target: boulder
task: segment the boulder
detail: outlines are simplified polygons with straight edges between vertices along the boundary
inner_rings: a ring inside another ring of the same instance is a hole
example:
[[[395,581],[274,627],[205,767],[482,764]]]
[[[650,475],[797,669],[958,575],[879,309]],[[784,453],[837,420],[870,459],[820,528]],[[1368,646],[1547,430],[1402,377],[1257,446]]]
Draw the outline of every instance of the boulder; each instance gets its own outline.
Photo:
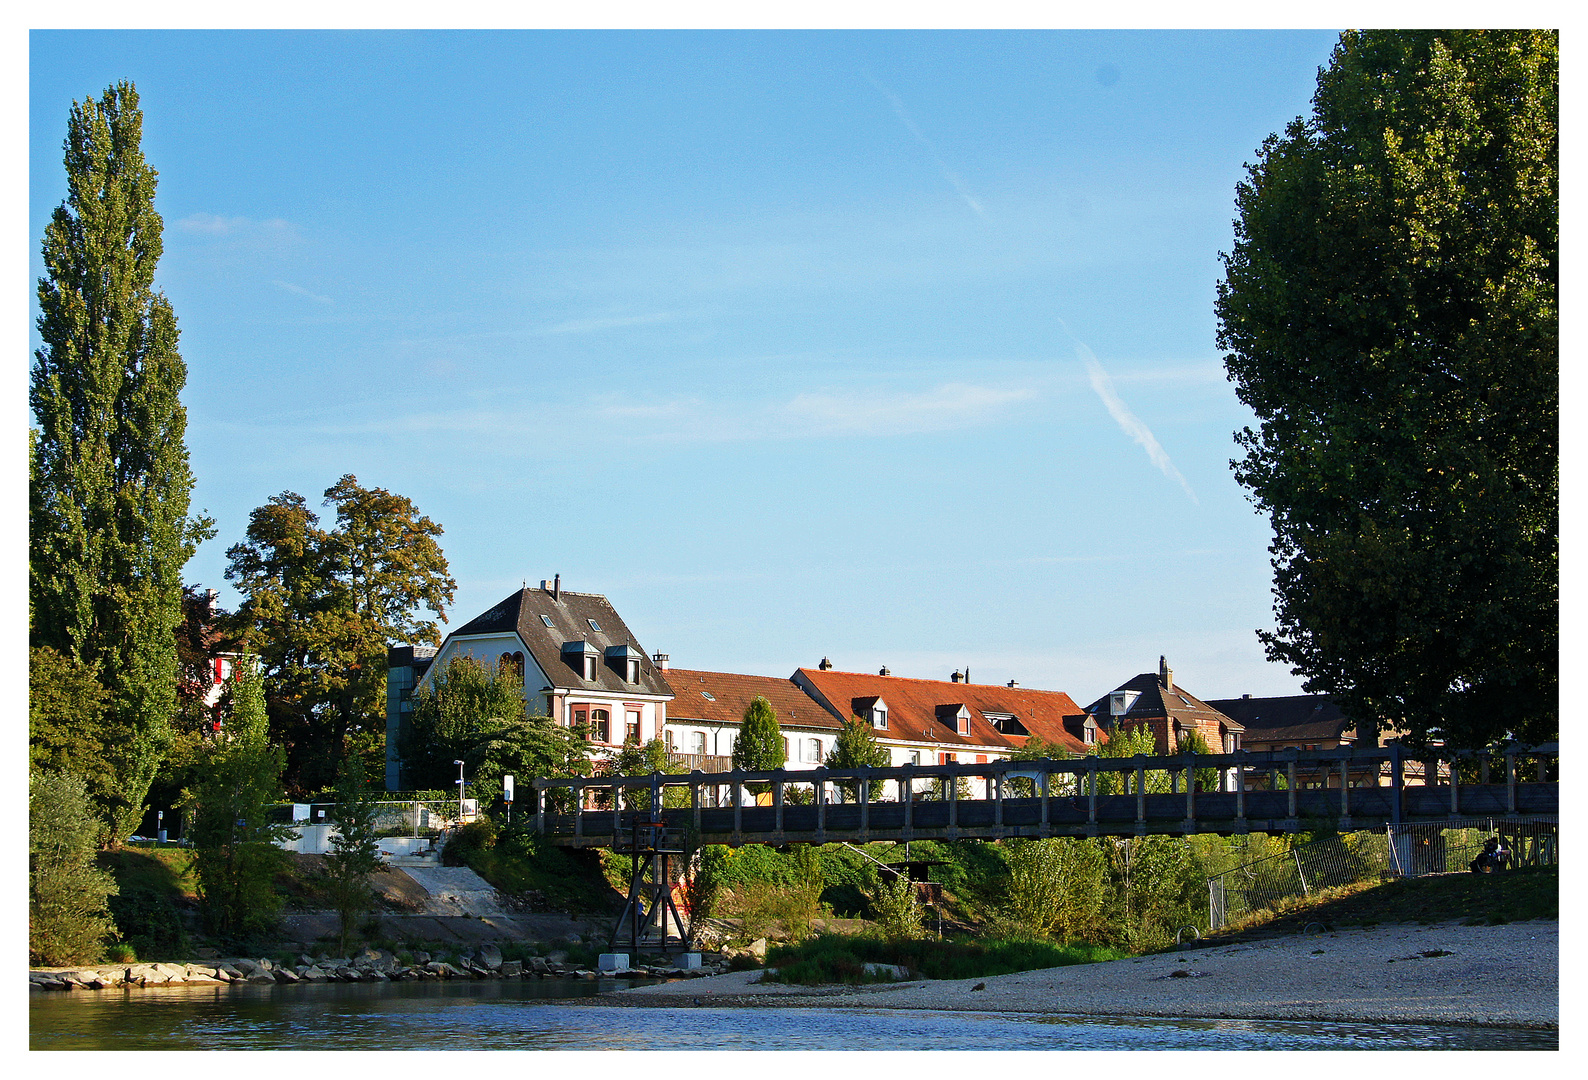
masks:
[[[520,978],[523,972],[523,966],[521,961],[505,961],[500,965],[499,974],[504,978]]]
[[[287,984],[294,984],[301,981],[298,975],[293,971],[285,967],[277,967],[274,971],[270,972],[278,983]]]
[[[768,949],[768,943],[767,938],[759,938],[752,942],[747,946],[745,951],[759,960],[764,961],[766,957]]]
[[[226,961],[221,961],[216,964],[216,973],[226,976],[230,981],[237,982],[245,981],[246,977],[246,973],[231,963]]]
[[[485,968],[492,970],[500,968],[504,962],[500,949],[494,944],[486,943],[480,946],[475,955],[476,962]]]
[[[413,964],[417,966],[422,966],[429,963],[432,958],[428,952],[422,951],[413,953]]]
[[[864,969],[867,974],[881,974],[897,981],[903,981],[908,979],[909,972],[903,966],[869,962],[864,964]]]
[[[300,981],[311,983],[322,983],[328,981],[329,976],[321,968],[310,966],[303,969],[299,972]]]
[[[546,958],[538,956],[533,956],[527,962],[530,970],[537,974],[550,974],[550,966]]]
[[[382,970],[388,965],[395,965],[395,958],[391,953],[378,949],[365,948],[352,958],[351,966],[362,969]]]
[[[259,969],[257,969],[246,975],[243,981],[250,984],[269,985],[274,985],[276,981],[275,977],[269,972]]]

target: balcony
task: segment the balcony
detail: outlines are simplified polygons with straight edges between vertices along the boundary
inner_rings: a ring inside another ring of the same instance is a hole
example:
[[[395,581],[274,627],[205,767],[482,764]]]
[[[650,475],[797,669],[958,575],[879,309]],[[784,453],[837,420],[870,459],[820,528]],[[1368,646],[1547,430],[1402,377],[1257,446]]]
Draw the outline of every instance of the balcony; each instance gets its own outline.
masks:
[[[732,758],[727,756],[682,753],[669,751],[667,756],[670,763],[683,766],[686,771],[699,771],[705,773],[717,773],[733,771]]]

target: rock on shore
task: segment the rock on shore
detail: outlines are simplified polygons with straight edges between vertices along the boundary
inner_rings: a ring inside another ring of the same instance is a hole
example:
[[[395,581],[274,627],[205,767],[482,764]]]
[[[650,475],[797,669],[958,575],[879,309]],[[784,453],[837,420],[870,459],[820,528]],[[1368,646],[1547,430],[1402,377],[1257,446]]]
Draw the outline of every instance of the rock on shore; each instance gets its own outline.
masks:
[[[41,990],[75,990],[191,984],[244,984],[267,985],[337,982],[371,982],[448,979],[497,979],[598,978],[598,973],[544,957],[532,957],[525,961],[505,961],[496,945],[485,945],[461,957],[456,965],[435,960],[425,953],[415,954],[413,964],[403,965],[392,952],[368,948],[353,957],[314,959],[304,954],[297,965],[283,966],[266,959],[230,958],[202,964],[124,964],[74,968],[31,969],[29,973],[30,988]],[[606,973],[605,977],[699,978],[720,972],[722,965],[685,971],[671,967],[634,967],[620,973]]]

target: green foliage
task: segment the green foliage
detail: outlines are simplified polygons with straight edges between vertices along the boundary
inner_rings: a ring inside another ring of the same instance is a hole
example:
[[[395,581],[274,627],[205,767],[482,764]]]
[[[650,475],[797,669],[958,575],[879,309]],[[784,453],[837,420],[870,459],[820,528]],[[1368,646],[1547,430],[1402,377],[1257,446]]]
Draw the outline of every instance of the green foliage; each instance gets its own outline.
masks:
[[[633,740],[626,740],[619,752],[600,766],[597,773],[614,776],[648,776],[654,773],[669,775],[680,775],[688,771],[685,767],[670,761],[665,743],[660,739],[654,739],[643,745]],[[650,810],[651,794],[649,787],[624,788],[624,805],[633,809]],[[668,808],[680,808],[690,806],[690,797],[686,788],[663,788],[662,805]]]
[[[1030,938],[1058,937],[1063,940],[1099,940],[1105,937],[1110,884],[1107,857],[1098,841],[1087,839],[1053,838],[1040,840],[1012,840],[1003,844],[1008,870],[1006,896],[997,911],[997,922],[1004,931]]]
[[[525,717],[522,675],[514,669],[486,663],[469,656],[456,656],[413,693],[414,710],[399,747],[405,779],[421,788],[456,788],[457,760],[464,760],[466,773],[475,777],[477,794],[500,795],[502,774],[510,773],[525,780],[537,775],[556,775],[569,754],[582,748],[575,734],[543,717]]]
[[[30,433],[29,584],[31,645],[49,647],[92,671],[110,698],[105,756],[114,781],[95,781],[95,792],[118,840],[133,831],[170,736],[177,678],[174,630],[180,618],[181,570],[201,541],[213,535],[208,518],[187,516],[193,483],[185,442],[185,411],[179,399],[186,377],[172,305],[152,285],[162,246],[162,220],[154,208],[156,174],[141,154],[142,115],[133,84],[121,81],[101,96],[72,105],[64,147],[68,194],[46,227],[41,250],[47,275],[38,281],[40,344],[32,370],[29,404],[38,429]],[[83,772],[100,776],[101,763],[87,761]]]
[[[537,911],[561,911],[569,913],[606,912],[621,904],[623,897],[603,877],[600,851],[565,849],[545,842],[523,826],[515,826],[497,831],[491,844],[465,842],[468,856],[467,865],[501,891],[515,897]]]
[[[1236,196],[1240,215],[1216,305],[1229,376],[1261,426],[1240,431],[1236,477],[1273,522],[1275,631],[1260,634],[1270,659],[1290,665],[1310,692],[1332,694],[1349,716],[1404,731],[1415,746],[1437,728],[1455,745],[1476,748],[1510,730],[1526,741],[1553,738],[1558,730],[1558,34],[1553,31],[1420,31],[1346,32],[1319,77],[1312,113],[1266,141]]]
[[[786,761],[786,749],[774,708],[766,698],[757,695],[744,712],[740,731],[732,749],[732,764],[737,771],[770,771],[781,769]],[[753,792],[763,792],[770,789],[769,783],[745,785]]]
[[[496,822],[485,816],[454,829],[442,850],[443,864],[447,866],[467,866],[482,853],[494,847],[500,831]]]
[[[114,733],[107,722],[109,696],[88,665],[46,646],[35,646],[29,651],[29,750],[31,771],[70,771],[85,781],[91,796],[102,805],[107,805],[116,789],[117,773],[114,763]],[[102,830],[102,837],[109,839],[108,823]]]
[[[904,874],[896,874],[880,880],[868,893],[873,918],[880,932],[889,938],[898,939],[917,937],[921,933],[924,915],[914,883]]]
[[[1009,755],[1010,760],[1031,761],[1048,759],[1058,761],[1067,760],[1074,756],[1061,743],[1047,741],[1040,736],[1032,735],[1024,745],[1016,749]],[[1009,796],[1016,798],[1038,797],[1040,791],[1036,781],[1028,777],[1014,777],[1009,780]],[[1050,780],[1050,794],[1056,794],[1064,779],[1054,775]]]
[[[236,617],[238,633],[263,659],[274,739],[288,749],[288,786],[299,792],[317,791],[332,783],[335,765],[347,754],[349,737],[383,733],[387,647],[393,642],[439,644],[436,619],[442,618],[456,588],[438,541],[442,528],[420,513],[412,501],[381,488],[364,488],[349,474],[324,492],[324,506],[336,508],[336,526],[325,530],[302,496],[287,490],[252,512],[245,541],[228,548],[226,576],[246,598]]]
[[[101,827],[90,802],[86,785],[80,778],[65,773],[50,771],[30,774],[29,859],[29,963],[54,966],[97,962],[102,954],[104,939],[115,929],[106,899],[118,891],[112,876],[94,867],[93,852]]]
[[[188,834],[194,848],[201,906],[210,931],[237,941],[267,930],[273,923],[281,902],[273,878],[285,859],[273,842],[289,828],[268,823],[267,807],[280,800],[284,753],[270,744],[262,680],[253,657],[244,654],[233,667],[233,710],[224,737],[208,748],[204,775],[188,800],[191,825]]]
[[[1107,740],[1089,747],[1088,756],[1095,755],[1102,758],[1123,759],[1143,755],[1151,756],[1157,753],[1154,733],[1146,724],[1117,727],[1110,731]],[[1134,789],[1135,773],[1099,772],[1097,776],[1097,791],[1099,795],[1121,794]],[[1171,786],[1168,771],[1148,769],[1143,776],[1147,794],[1159,794],[1168,792]]]
[[[326,889],[339,916],[340,950],[346,955],[356,922],[374,908],[374,893],[368,878],[383,866],[376,838],[377,797],[367,786],[363,764],[357,756],[349,756],[339,772],[335,804],[330,813],[330,822],[336,829],[325,860]]]
[[[1179,752],[1197,755],[1210,755],[1214,752],[1199,731],[1189,730],[1182,734],[1179,743]],[[1219,770],[1212,768],[1194,770],[1193,781],[1201,785],[1201,790],[1212,791],[1217,789]]]
[[[1173,941],[1176,929],[1189,925],[1207,928],[1207,897],[1206,874],[1191,845],[1184,838],[1161,836],[1112,840],[1109,848],[1114,880],[1111,939],[1139,952],[1162,948]]]
[[[779,945],[768,951],[768,967],[777,969],[764,975],[762,981],[804,985],[841,983],[854,984],[892,981],[887,974],[865,972],[866,963],[902,966],[915,978],[952,980],[978,978],[1076,964],[1121,959],[1124,955],[1112,949],[1081,945],[1059,946],[1051,942],[1017,939],[889,939],[877,937],[824,934],[797,945]]]
[[[890,752],[876,738],[871,725],[857,716],[845,720],[832,748],[825,757],[824,764],[828,769],[843,770],[872,767],[879,768],[888,767],[891,763]],[[849,801],[858,801],[859,785],[857,781],[840,781],[835,783]]]

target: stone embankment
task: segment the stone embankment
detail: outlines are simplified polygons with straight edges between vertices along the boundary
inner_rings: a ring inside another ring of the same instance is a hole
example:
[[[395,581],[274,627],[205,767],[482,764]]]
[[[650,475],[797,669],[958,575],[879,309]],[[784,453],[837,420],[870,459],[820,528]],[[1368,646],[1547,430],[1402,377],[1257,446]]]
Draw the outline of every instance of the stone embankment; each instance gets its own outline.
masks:
[[[32,969],[28,975],[31,990],[72,990],[188,984],[247,984],[270,985],[337,982],[374,982],[451,979],[597,979],[598,973],[568,964],[560,954],[523,960],[504,960],[499,949],[487,944],[452,963],[432,959],[428,953],[414,952],[412,963],[402,965],[394,954],[384,950],[367,949],[352,958],[315,959],[303,954],[296,965],[281,965],[266,959],[222,959],[211,963],[183,964],[167,963],[104,965],[82,968]],[[670,966],[642,966],[599,974],[603,978],[692,978],[722,973],[726,965],[714,964],[690,971]]]

